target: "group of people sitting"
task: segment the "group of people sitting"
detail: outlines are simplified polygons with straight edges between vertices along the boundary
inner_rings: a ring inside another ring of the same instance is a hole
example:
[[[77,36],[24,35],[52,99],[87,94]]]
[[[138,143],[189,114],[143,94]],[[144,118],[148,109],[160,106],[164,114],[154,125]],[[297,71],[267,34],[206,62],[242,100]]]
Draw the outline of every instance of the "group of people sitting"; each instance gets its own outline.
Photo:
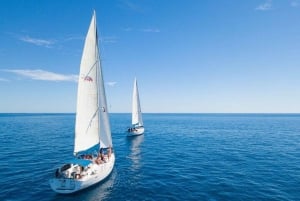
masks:
[[[128,128],[128,132],[138,131],[137,130],[136,128]]]
[[[109,146],[106,150],[106,154],[103,153],[103,148],[100,148],[100,150],[96,159],[95,158],[95,163],[97,164],[101,164],[107,162],[107,159],[108,161],[110,157],[112,152],[112,148],[110,147]]]
[[[107,162],[110,157],[112,152],[112,148],[110,147],[109,147],[105,150],[102,148],[100,148],[99,152],[96,158],[91,155],[83,155],[82,158],[87,160],[91,160],[97,164],[101,164]],[[103,152],[105,151],[106,153]]]
[[[56,169],[55,176],[57,178],[69,178],[80,179],[87,174],[90,167],[89,166],[85,167],[84,167],[81,165],[74,163],[69,163],[67,164],[66,164],[60,168]],[[111,147],[109,147],[104,149],[102,148],[100,149],[97,155],[97,156],[91,154],[87,154],[78,156],[78,158],[87,160],[91,160],[94,164],[98,164],[99,165],[107,162],[111,156],[111,155],[113,151]]]

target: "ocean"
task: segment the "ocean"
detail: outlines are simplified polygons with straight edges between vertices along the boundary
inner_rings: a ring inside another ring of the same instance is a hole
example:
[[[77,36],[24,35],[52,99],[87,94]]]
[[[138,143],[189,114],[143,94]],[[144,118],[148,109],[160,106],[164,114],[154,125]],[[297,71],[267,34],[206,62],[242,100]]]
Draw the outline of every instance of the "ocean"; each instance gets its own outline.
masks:
[[[55,169],[67,160],[72,158],[75,114],[0,114],[0,145],[1,149],[0,166],[0,201],[6,201],[45,201],[62,200],[66,201],[131,200],[194,200],[220,201],[227,200],[233,201],[272,200],[284,201],[289,200],[300,200],[300,114],[147,114],[143,114],[145,129],[144,136],[126,137],[126,131],[131,122],[131,114],[118,114],[110,114],[110,120],[114,149],[116,156],[116,163],[111,175],[104,181],[83,191],[69,195],[59,195],[51,190],[48,181],[54,174]]]

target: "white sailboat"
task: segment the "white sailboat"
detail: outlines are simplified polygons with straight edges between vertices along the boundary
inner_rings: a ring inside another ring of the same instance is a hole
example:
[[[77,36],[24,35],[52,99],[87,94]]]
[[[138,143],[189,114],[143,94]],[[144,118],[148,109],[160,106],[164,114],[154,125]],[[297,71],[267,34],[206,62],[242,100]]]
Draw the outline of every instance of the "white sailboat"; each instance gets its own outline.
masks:
[[[142,117],[141,107],[140,104],[139,94],[137,80],[135,77],[133,90],[132,105],[132,125],[128,130],[128,135],[132,136],[136,135],[140,135],[143,134],[145,129],[144,128]]]
[[[50,186],[55,192],[65,194],[72,193],[84,189],[105,179],[112,172],[115,161],[115,156],[113,149],[108,113],[103,78],[99,53],[96,22],[96,13],[94,11],[87,35],[85,41],[80,67],[80,72],[78,84],[77,102],[74,151],[74,159],[66,163],[56,170],[55,177],[50,180]]]

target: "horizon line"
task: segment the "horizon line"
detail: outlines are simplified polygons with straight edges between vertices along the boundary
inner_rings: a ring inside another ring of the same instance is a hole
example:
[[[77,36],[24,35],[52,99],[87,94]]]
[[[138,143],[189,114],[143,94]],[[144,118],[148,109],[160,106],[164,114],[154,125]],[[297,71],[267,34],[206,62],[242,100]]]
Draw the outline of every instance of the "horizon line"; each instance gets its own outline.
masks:
[[[142,112],[142,114],[300,114],[300,112]],[[76,112],[0,112],[0,114],[76,114]],[[109,112],[109,114],[131,114],[131,112]]]

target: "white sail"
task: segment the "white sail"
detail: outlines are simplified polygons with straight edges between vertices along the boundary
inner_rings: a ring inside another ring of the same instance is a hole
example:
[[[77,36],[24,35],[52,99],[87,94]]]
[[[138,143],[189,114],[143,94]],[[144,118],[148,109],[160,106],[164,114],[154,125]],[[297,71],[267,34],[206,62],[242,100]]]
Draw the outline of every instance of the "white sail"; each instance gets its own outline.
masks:
[[[107,111],[105,93],[102,75],[98,46],[98,41],[96,23],[96,16],[94,12],[85,41],[85,43],[81,61],[79,78],[78,83],[77,105],[76,116],[75,137],[74,154],[95,148],[98,152],[100,139],[104,147],[112,146],[110,129]]]
[[[132,105],[132,125],[143,126],[143,122],[142,118],[140,102],[139,97],[138,87],[137,80],[135,77],[133,90]]]
[[[112,142],[111,132],[109,118],[108,113],[107,102],[105,92],[105,90],[103,78],[101,64],[101,59],[99,63],[98,62],[99,68],[99,72],[100,76],[99,77],[100,81],[99,86],[99,102],[100,122],[100,144],[101,148],[113,147]]]

